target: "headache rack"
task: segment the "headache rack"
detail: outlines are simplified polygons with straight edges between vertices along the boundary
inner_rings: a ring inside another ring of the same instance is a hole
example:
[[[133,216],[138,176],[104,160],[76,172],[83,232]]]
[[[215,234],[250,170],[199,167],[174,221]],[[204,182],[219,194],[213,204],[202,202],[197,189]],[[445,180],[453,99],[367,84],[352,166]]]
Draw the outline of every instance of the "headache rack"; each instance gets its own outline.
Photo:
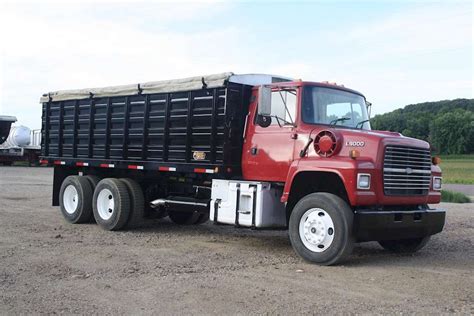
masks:
[[[196,171],[211,172],[240,173],[240,165],[244,125],[252,86],[227,81],[222,86],[209,88],[203,80],[202,88],[185,91],[152,93],[143,93],[105,97],[97,97],[91,93],[89,98],[82,98],[56,101],[52,98],[42,104],[42,163],[96,167],[107,167],[192,172]]]

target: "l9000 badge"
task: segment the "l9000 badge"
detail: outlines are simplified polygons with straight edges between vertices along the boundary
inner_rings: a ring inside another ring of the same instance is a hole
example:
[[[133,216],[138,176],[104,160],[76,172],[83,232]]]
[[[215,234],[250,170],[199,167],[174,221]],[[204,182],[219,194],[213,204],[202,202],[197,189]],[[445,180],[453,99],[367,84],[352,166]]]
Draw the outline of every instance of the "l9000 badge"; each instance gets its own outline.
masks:
[[[363,147],[365,146],[365,142],[363,141],[346,141],[345,145],[351,147]]]

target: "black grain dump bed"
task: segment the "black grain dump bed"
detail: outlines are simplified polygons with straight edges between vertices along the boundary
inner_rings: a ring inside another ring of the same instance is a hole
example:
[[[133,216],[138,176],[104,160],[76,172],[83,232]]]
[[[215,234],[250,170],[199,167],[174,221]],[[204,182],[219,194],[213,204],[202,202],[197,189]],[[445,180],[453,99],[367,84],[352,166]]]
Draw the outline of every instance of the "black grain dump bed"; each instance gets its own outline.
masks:
[[[42,164],[50,164],[97,167],[104,167],[185,172],[232,173],[240,173],[240,165],[244,126],[253,83],[269,83],[281,79],[269,76],[249,75],[236,76],[231,73],[225,74],[106,88],[60,91],[43,95],[41,99],[43,108],[42,123]]]

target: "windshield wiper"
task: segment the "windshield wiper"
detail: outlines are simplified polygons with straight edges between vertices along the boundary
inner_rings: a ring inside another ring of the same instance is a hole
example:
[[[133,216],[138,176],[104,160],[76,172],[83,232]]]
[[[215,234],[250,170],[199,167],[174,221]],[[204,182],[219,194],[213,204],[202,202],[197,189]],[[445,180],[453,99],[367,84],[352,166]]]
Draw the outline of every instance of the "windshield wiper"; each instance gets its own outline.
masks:
[[[362,129],[364,123],[371,121],[369,120],[371,119],[368,119],[361,121],[356,124],[355,129],[356,127],[357,129],[360,124],[361,126],[360,128]]]
[[[338,118],[334,120],[333,120],[328,124],[330,125],[334,125],[338,122],[341,121],[343,122],[351,119],[347,117],[341,117],[343,118]]]

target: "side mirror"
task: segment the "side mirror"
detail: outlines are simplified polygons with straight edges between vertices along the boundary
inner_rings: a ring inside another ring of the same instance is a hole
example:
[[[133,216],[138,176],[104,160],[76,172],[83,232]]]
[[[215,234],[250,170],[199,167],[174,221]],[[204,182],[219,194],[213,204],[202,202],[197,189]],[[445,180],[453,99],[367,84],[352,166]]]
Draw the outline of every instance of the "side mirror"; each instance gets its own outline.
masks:
[[[271,95],[272,91],[271,87],[269,87],[261,86],[259,90],[258,99],[258,115],[265,116],[270,116],[271,114]]]
[[[260,126],[264,128],[268,127],[271,123],[271,95],[272,91],[271,87],[261,86],[259,90],[258,99],[258,103],[257,124]]]
[[[372,103],[368,101],[366,101],[366,105],[368,114],[369,119],[371,115],[371,113]]]

